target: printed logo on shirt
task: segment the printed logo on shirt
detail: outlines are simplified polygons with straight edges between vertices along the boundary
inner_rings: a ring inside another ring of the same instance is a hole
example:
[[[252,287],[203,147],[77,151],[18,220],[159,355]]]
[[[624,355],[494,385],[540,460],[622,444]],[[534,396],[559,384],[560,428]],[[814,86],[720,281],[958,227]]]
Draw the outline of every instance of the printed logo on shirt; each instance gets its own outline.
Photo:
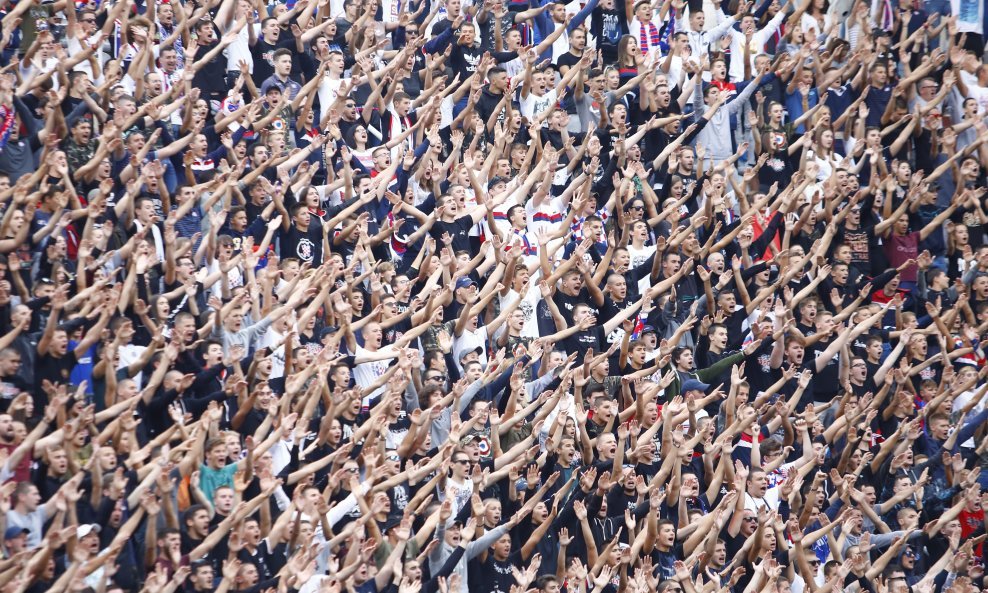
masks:
[[[602,13],[602,35],[603,39],[612,44],[616,45],[620,37],[620,31],[619,18],[617,14],[609,13]]]
[[[307,238],[303,238],[297,243],[296,252],[299,258],[303,261],[308,262],[312,261],[314,252],[314,244]]]

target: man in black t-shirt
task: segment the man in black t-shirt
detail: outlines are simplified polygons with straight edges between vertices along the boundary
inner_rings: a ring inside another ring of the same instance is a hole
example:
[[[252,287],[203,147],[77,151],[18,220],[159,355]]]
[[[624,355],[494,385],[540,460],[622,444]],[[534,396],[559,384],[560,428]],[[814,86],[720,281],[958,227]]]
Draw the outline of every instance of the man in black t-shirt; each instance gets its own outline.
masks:
[[[195,56],[199,60],[208,56],[212,59],[204,61],[195,72],[192,83],[194,88],[200,89],[202,96],[213,101],[222,101],[228,92],[226,74],[226,58],[220,56],[221,52],[234,41],[239,33],[239,29],[232,30],[219,39],[212,21],[200,20],[195,26],[198,43],[198,50]]]
[[[838,232],[835,238],[835,243],[845,245],[850,249],[850,254],[841,254],[846,258],[845,262],[861,270],[871,271],[871,245],[874,240],[874,226],[864,225],[862,221],[862,210],[860,205],[852,205],[843,225],[838,228]]]
[[[809,345],[809,351],[812,359],[818,361],[815,377],[813,393],[815,402],[827,402],[836,394],[841,383],[840,376],[840,369],[842,365],[842,355],[840,351],[827,360],[819,360],[822,353],[826,351],[834,339],[835,327],[833,323],[833,316],[828,310],[818,311],[815,321],[815,332],[814,337],[819,339]]]
[[[20,368],[22,359],[20,353],[13,348],[8,347],[0,351],[0,412],[6,412],[12,400],[17,397],[21,392],[30,391],[31,386],[16,374]]]
[[[578,359],[584,356],[588,350],[597,353],[601,352],[606,344],[606,333],[601,325],[594,325],[586,329],[581,329],[565,340],[562,344],[563,349],[569,354],[576,353]],[[581,308],[586,307],[581,304]]]
[[[470,229],[485,217],[488,207],[487,201],[465,212],[464,205],[451,194],[441,199],[436,209],[438,219],[433,225],[430,231],[432,237],[444,244],[454,252],[459,251],[473,251],[470,244],[469,233]],[[508,194],[504,193],[501,198],[506,198]],[[444,239],[447,234],[450,235]]]
[[[591,281],[586,283],[583,270],[571,270],[562,275],[562,281],[552,297],[560,313],[568,325],[572,325],[576,323],[574,315],[576,307],[581,304],[588,306],[590,314],[596,316],[600,311],[596,308],[604,305],[604,295]],[[592,301],[596,307],[589,307]]]
[[[565,76],[568,71],[579,62],[583,55],[586,44],[586,31],[582,28],[578,27],[569,32],[569,50],[561,55],[557,57],[556,64],[561,76]]]
[[[69,332],[81,327],[82,323],[74,320],[62,326],[58,326],[58,318],[66,302],[65,288],[60,288],[51,296],[52,311],[44,332],[37,345],[36,378],[33,394],[35,402],[35,413],[39,415],[47,404],[47,398],[42,385],[46,380],[53,385],[69,383],[70,373],[80,359],[99,339],[110,319],[110,315],[116,310],[116,302],[105,303],[98,321],[77,344],[73,350],[69,351]]]
[[[629,34],[628,17],[628,11],[624,2],[618,2],[614,0],[601,0],[593,10],[591,18],[591,32],[597,42],[602,53],[602,57],[605,63],[616,62],[618,54],[618,43],[622,36]]]
[[[511,534],[504,534],[495,543],[490,552],[483,553],[469,563],[469,589],[478,593],[501,593],[509,591],[516,582],[514,578],[512,569],[524,565],[520,550],[512,551]]]
[[[889,306],[887,303],[884,308],[862,321],[848,331],[837,327],[837,337],[830,342],[821,353],[810,352],[816,356],[811,360],[804,360],[806,353],[806,339],[800,336],[789,336],[784,340],[776,341],[773,347],[771,366],[773,370],[773,375],[776,379],[782,377],[783,358],[789,366],[797,368],[798,373],[809,369],[812,377],[823,373],[829,361],[836,358],[836,356],[845,345],[853,341],[869,327],[880,319],[888,310]],[[794,377],[783,386],[781,393],[787,397],[791,396],[796,391],[799,380]],[[806,385],[803,397],[812,397],[816,395],[814,386]],[[809,402],[805,401],[802,406]]]
[[[602,325],[595,324],[587,329],[581,329],[565,340],[563,346],[568,354],[576,353],[577,360],[581,360],[589,349],[597,353],[608,349],[607,336],[617,328],[625,321],[635,315],[643,303],[644,297],[615,315]],[[589,319],[595,320],[595,316],[586,304],[581,303],[574,307],[573,314],[574,324],[582,327],[585,321]]]
[[[276,50],[282,48],[292,49],[294,43],[290,45],[283,42],[281,38],[281,31],[277,18],[269,17],[262,20],[260,34],[251,46],[251,54],[253,58],[253,70],[251,74],[253,81],[263,81],[274,74],[274,66],[273,55]]]
[[[479,289],[476,282],[471,277],[461,277],[456,280],[453,293],[454,297],[450,304],[444,307],[443,319],[455,319],[459,317],[464,307],[472,305],[477,299],[477,294]]]
[[[209,510],[200,504],[196,504],[189,507],[185,512],[183,516],[183,529],[181,533],[181,551],[183,555],[188,555],[197,547],[202,544],[203,541],[208,535],[210,524],[210,517]],[[211,568],[211,564],[207,563],[205,564]]]
[[[322,225],[314,222],[311,214],[305,204],[300,203],[294,205],[291,210],[291,218],[282,219],[282,227],[279,234],[279,243],[283,257],[296,257],[302,262],[318,266],[322,264],[323,245],[322,234]]]

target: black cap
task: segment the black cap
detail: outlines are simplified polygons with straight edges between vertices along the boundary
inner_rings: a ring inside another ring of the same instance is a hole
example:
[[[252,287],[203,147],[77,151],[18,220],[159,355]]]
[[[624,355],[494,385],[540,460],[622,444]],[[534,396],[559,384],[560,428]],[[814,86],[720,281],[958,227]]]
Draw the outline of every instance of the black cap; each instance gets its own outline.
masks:
[[[385,522],[381,527],[381,531],[386,532],[389,530],[399,526],[402,521],[402,515],[389,515]]]
[[[85,319],[81,318],[75,318],[77,319],[72,319],[60,324],[57,328],[58,330],[62,330],[70,334],[76,330],[81,328],[85,326]]]

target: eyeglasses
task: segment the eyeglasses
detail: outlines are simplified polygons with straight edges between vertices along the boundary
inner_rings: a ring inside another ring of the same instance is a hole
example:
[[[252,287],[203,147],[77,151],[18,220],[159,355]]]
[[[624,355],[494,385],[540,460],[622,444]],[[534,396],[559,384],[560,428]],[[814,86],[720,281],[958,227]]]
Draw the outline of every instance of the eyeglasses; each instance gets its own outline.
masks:
[[[910,548],[906,548],[904,552],[905,557],[906,556],[913,557],[915,556],[915,552],[914,550]]]
[[[80,23],[88,23],[93,24],[91,23],[96,23],[96,19],[81,19]]]
[[[400,462],[400,458],[399,456],[395,454],[391,454],[385,458],[389,461]]]
[[[429,381],[445,381],[447,376],[443,375],[432,375],[434,376],[427,377],[426,380]]]
[[[642,205],[635,205],[630,207],[631,210],[635,210],[640,211],[644,210],[644,206]]]
[[[821,563],[819,560],[811,560],[813,561],[809,561],[810,566],[819,567]]]
[[[472,463],[467,459],[461,459],[457,460],[454,460],[453,463],[458,464],[462,464],[469,465]]]
[[[746,517],[742,519],[744,520],[742,521],[751,522],[757,522],[757,518],[755,517]]]
[[[356,473],[360,470],[359,469],[355,467],[350,467],[352,468],[346,468],[343,470],[349,473]]]

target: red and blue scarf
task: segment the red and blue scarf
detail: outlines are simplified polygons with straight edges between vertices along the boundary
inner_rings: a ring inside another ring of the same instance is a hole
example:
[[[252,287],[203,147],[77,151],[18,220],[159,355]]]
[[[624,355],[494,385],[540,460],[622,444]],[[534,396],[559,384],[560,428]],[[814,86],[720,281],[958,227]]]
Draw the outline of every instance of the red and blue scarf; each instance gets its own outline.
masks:
[[[15,110],[4,105],[0,105],[0,152],[6,145],[13,127],[15,118]]]
[[[647,22],[640,22],[640,32],[639,46],[645,54],[652,49],[659,47],[661,40],[658,27],[651,20]]]

